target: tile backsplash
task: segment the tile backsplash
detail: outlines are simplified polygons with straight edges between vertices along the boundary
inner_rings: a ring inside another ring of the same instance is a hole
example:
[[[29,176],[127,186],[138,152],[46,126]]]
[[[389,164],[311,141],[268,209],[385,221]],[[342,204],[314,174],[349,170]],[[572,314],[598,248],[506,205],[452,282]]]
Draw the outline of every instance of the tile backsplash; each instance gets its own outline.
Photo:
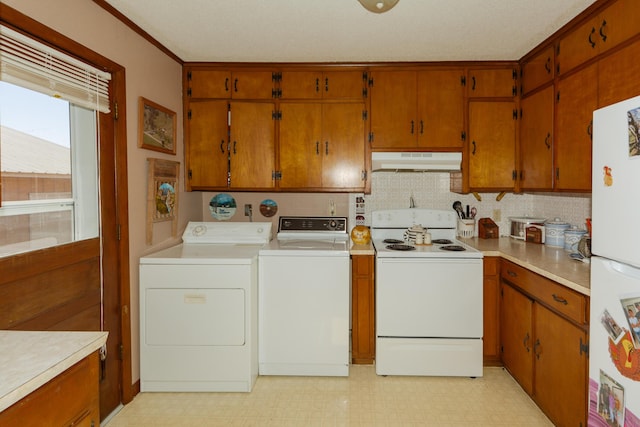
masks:
[[[377,171],[372,174],[372,193],[365,196],[365,224],[369,225],[371,210],[409,208],[412,197],[416,208],[451,209],[453,202],[459,200],[464,205],[476,206],[477,212],[476,219],[488,217],[492,218],[499,227],[501,235],[508,235],[510,228],[509,217],[531,216],[550,219],[559,218],[581,228],[585,228],[585,219],[591,215],[591,194],[518,194],[508,193],[499,201],[495,200],[499,193],[480,193],[482,200],[478,201],[472,194],[464,195],[450,192],[450,178],[448,173],[393,172]],[[350,204],[355,204],[355,196],[351,196]]]

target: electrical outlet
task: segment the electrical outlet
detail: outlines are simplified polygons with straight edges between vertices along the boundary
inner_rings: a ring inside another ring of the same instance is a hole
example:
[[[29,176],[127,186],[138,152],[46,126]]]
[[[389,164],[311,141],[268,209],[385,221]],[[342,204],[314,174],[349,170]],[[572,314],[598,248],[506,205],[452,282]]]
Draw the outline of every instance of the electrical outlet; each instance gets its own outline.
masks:
[[[493,210],[493,214],[492,216],[494,221],[499,222],[501,221],[501,209],[495,209]]]
[[[252,205],[250,204],[245,204],[244,207],[244,215],[247,216],[251,216],[252,210]]]

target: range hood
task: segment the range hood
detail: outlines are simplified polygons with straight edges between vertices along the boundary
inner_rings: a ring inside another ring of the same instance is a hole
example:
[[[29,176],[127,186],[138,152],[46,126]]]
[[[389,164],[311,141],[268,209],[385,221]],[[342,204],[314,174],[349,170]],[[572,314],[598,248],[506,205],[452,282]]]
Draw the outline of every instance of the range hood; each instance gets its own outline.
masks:
[[[372,152],[372,171],[385,170],[426,171],[460,171],[461,167],[462,153],[458,152]]]

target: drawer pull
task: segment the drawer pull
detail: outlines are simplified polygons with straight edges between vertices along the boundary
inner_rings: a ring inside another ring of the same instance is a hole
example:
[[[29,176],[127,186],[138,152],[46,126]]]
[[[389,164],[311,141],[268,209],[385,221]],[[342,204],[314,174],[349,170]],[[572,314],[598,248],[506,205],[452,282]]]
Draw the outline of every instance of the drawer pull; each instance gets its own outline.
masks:
[[[523,344],[527,352],[530,352],[530,349],[528,344],[530,337],[528,331],[523,341]]]
[[[540,357],[540,352],[538,352],[539,346],[540,348],[540,343],[539,339],[537,339],[534,345],[534,353],[537,359],[541,358]]]
[[[568,305],[568,301],[565,299],[556,295],[557,294],[552,294],[552,296],[555,301],[565,305]]]
[[[507,270],[507,274],[512,277],[517,277],[517,273],[510,270]]]

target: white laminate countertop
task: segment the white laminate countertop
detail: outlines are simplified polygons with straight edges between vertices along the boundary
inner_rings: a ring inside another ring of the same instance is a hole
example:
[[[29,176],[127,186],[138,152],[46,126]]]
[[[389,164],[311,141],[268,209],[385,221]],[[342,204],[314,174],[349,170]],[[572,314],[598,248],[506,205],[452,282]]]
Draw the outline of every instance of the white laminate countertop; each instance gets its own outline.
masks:
[[[108,332],[24,331],[16,331],[0,330],[0,410],[1,412],[100,348],[105,344]]]
[[[499,256],[572,289],[586,296],[590,296],[590,264],[571,259],[568,252],[563,249],[542,244],[529,243],[509,237],[502,237],[498,239],[483,239],[477,238],[459,239],[483,252],[484,256]]]

